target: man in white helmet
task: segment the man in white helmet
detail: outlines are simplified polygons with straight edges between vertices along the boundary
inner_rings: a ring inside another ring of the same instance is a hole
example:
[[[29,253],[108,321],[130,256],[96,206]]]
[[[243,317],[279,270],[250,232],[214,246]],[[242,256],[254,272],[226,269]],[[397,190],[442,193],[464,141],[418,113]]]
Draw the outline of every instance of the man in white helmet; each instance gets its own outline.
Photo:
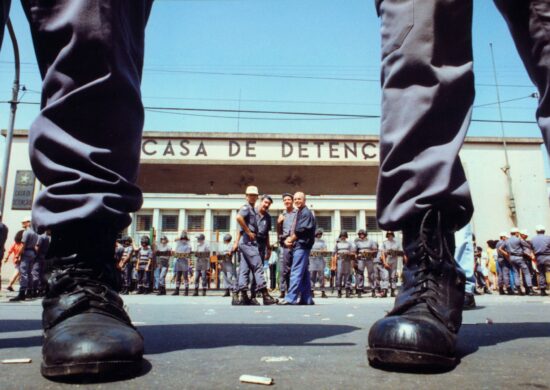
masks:
[[[510,295],[514,295],[514,291],[511,285],[510,281],[511,265],[505,251],[505,247],[508,236],[508,232],[501,232],[499,236],[499,240],[496,244],[495,248],[497,253],[498,277],[499,294],[504,296],[504,288],[506,288],[506,292]]]

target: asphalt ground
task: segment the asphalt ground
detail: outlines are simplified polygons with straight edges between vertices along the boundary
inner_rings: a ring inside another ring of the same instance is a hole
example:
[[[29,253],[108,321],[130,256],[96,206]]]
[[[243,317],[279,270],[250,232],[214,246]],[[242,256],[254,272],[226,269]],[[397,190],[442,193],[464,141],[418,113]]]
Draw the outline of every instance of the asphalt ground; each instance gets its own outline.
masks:
[[[273,389],[361,389],[365,388],[434,389],[515,389],[519,388],[550,389],[550,298],[488,295],[476,297],[478,309],[465,312],[458,344],[460,362],[456,368],[444,373],[389,372],[370,367],[366,359],[366,341],[369,327],[392,307],[393,299],[353,298],[315,298],[316,306],[262,306],[232,307],[229,299],[216,296],[198,297],[134,295],[124,297],[130,316],[145,339],[145,358],[142,371],[133,379],[103,383],[65,384],[46,380],[39,373],[41,357],[41,308],[39,300],[8,304],[6,293],[0,295],[0,358],[32,358],[32,364],[0,365],[0,389],[54,389],[58,388],[125,389],[260,389],[266,386],[239,383],[239,377],[244,374],[273,377]],[[282,361],[268,362],[269,358]]]

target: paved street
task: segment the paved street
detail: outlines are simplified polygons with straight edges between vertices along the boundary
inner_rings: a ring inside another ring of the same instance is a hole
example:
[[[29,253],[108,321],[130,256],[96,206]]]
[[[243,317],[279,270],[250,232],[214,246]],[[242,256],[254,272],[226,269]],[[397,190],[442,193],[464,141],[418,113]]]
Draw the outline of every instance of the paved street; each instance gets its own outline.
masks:
[[[318,299],[315,306],[275,307],[231,307],[229,298],[210,297],[134,296],[124,297],[130,314],[146,341],[146,361],[141,375],[134,379],[103,384],[79,384],[78,388],[156,389],[179,388],[202,389],[236,388],[251,389],[263,386],[239,383],[239,375],[246,374],[273,377],[275,389],[341,389],[360,388],[439,389],[550,388],[550,298],[534,297],[477,296],[478,309],[464,313],[464,323],[460,332],[459,347],[461,362],[453,371],[438,374],[394,373],[373,369],[367,364],[365,352],[366,339],[370,325],[391,307],[393,299]],[[46,380],[39,375],[41,336],[41,309],[39,300],[18,304],[8,303],[5,293],[0,297],[0,358],[32,358],[32,364],[0,365],[0,389],[49,389],[75,387]],[[292,360],[273,362],[261,361],[267,357],[291,357]]]

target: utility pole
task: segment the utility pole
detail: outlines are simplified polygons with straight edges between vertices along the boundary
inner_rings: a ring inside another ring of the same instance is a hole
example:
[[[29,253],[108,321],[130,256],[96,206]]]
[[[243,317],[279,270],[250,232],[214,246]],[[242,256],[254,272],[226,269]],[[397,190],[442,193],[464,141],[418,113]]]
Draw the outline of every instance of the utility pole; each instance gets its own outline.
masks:
[[[513,192],[512,181],[510,170],[510,166],[509,162],[507,145],[504,126],[503,119],[499,89],[499,86],[496,71],[496,67],[495,63],[492,43],[490,43],[490,48],[492,63],[496,91],[497,103],[499,115],[503,146],[504,150],[505,160],[505,166],[501,168],[505,174],[507,179],[509,199],[508,197],[508,205],[510,213],[510,216],[514,226],[517,226],[517,215],[515,199]]]
[[[5,198],[9,165],[12,144],[15,119],[18,102],[18,95],[20,87],[20,61],[18,44],[14,30],[10,19],[8,19],[6,25],[13,46],[15,69],[15,74],[12,89],[12,97],[10,103],[10,113],[6,140],[5,151],[3,161],[3,166],[1,174],[0,189],[0,212],[3,214],[5,202]]]

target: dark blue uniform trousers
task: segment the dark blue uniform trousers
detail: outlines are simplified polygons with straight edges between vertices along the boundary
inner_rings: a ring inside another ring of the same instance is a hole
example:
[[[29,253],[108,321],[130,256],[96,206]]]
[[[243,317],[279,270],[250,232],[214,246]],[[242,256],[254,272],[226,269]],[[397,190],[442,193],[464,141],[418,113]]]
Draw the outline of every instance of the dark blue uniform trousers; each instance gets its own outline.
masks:
[[[247,291],[249,286],[250,274],[252,274],[256,284],[256,291],[259,291],[266,287],[266,283],[263,272],[263,262],[260,257],[257,244],[252,242],[243,242],[241,241],[238,246],[240,254],[240,260],[238,280],[238,291]]]
[[[106,221],[115,232],[121,230],[130,223],[129,213],[138,210],[143,202],[141,192],[135,184],[137,178],[144,113],[141,101],[140,87],[144,48],[144,31],[153,0],[21,0],[29,21],[39,67],[43,81],[40,113],[30,128],[29,142],[31,163],[36,176],[46,187],[38,196],[33,207],[32,220],[39,233],[47,227],[58,229],[70,229],[76,225],[82,230],[89,226],[105,226]],[[3,0],[0,9],[0,30],[2,33],[11,1]]]
[[[443,212],[452,228],[464,226],[471,218],[473,207],[465,175],[458,155],[470,122],[474,97],[474,84],[471,34],[472,14],[472,0],[376,0],[381,18],[382,50],[382,109],[380,155],[381,160],[377,193],[377,210],[380,227],[387,230],[401,230],[412,222],[416,222],[428,208],[438,208]],[[539,92],[539,106],[536,115],[546,146],[550,146],[550,2],[541,0],[494,0],[506,21],[526,69]]]

